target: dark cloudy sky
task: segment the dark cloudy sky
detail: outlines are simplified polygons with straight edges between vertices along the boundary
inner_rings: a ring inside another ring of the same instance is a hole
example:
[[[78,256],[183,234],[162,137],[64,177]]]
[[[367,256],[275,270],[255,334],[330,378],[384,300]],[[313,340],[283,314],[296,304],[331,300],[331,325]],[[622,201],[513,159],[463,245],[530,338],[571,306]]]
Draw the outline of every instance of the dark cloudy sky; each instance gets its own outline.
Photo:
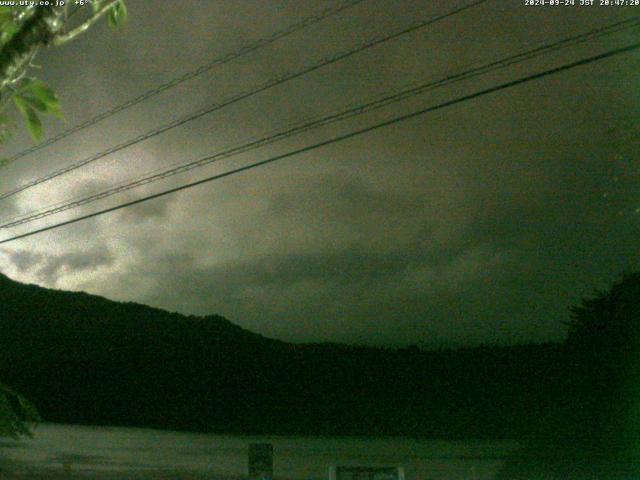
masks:
[[[477,99],[344,142],[132,208],[5,245],[0,250],[0,270],[15,279],[61,289],[82,290],[119,300],[140,302],[188,314],[218,313],[253,331],[287,340],[429,345],[561,340],[569,306],[598,288],[604,288],[626,268],[639,268],[640,226],[640,80],[640,54],[632,53]],[[526,7],[521,0],[501,0],[488,3],[237,104],[0,203],[2,218],[101,190],[153,170],[227,148],[310,117],[332,112],[427,79],[436,79],[509,54],[639,14],[640,8]],[[67,121],[47,121],[46,132],[51,135],[337,2],[315,0],[129,0],[130,23],[118,33],[101,24],[73,44],[39,55],[40,74],[61,96]],[[0,179],[2,192],[195,110],[371,38],[466,3],[417,0],[367,0],[361,4],[242,59],[212,71],[5,168]],[[325,128],[77,210],[4,233],[16,233],[213,174],[495,84],[638,40],[638,28],[417,97],[374,113]],[[31,144],[21,133],[7,149],[9,154]]]

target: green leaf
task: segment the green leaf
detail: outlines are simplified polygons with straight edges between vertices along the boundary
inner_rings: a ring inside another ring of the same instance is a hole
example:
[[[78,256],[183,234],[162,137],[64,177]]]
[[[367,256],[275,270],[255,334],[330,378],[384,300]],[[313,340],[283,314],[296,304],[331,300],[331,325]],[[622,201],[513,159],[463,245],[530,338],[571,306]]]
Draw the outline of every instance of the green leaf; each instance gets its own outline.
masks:
[[[108,25],[114,28],[117,27],[121,27],[126,22],[128,15],[127,9],[124,0],[119,0],[110,10],[108,14]]]
[[[0,437],[5,436],[9,436],[16,439],[21,436],[31,436],[31,424],[40,420],[38,413],[34,406],[21,395],[0,383]]]
[[[51,106],[53,105],[48,105],[48,108],[46,113],[51,114],[55,116],[59,119],[64,119],[64,116],[59,106],[60,105]]]
[[[21,395],[17,395],[17,400],[20,407],[22,411],[22,416],[26,422],[36,422],[41,420],[39,413],[34,405]]]
[[[102,7],[104,2],[104,0],[100,1],[98,0],[94,0],[96,1],[90,2],[90,3],[94,14],[98,12]]]
[[[0,391],[0,436],[9,436],[17,439],[21,432],[19,421],[13,409],[9,400],[3,391]]]
[[[36,110],[41,111],[39,112],[47,113],[49,107],[43,101],[33,96],[29,95],[17,95],[17,98],[19,98],[28,105]]]
[[[43,82],[32,78],[28,78],[23,81],[19,90],[19,96],[30,105],[37,110],[46,114],[52,114],[62,119],[59,101],[57,96],[53,90]]]
[[[27,127],[31,136],[35,141],[39,141],[42,137],[43,131],[41,121],[36,111],[29,103],[27,103],[23,97],[17,96],[14,99],[15,104],[25,118]]]
[[[43,133],[42,123],[35,110],[29,109],[27,113],[27,127],[32,137],[35,141],[39,141],[42,137]]]
[[[53,90],[49,86],[43,82],[35,79],[30,78],[26,79],[21,88],[22,91],[27,91],[48,105],[59,105],[59,101],[57,96]]]
[[[30,79],[24,88],[35,98],[42,102],[46,105],[45,113],[54,115],[62,119],[62,112],[61,114],[59,99],[53,90],[45,83],[34,79]]]
[[[12,12],[10,7],[0,7],[0,25],[4,25],[6,23],[13,23],[13,12]]]
[[[17,96],[17,95],[13,97],[14,102],[16,106],[21,113],[22,115],[26,117],[27,113],[26,112],[28,108],[28,104],[19,96]]]
[[[15,34],[18,30],[18,27],[11,21],[7,21],[0,24],[0,43],[3,44],[7,43]]]
[[[18,26],[16,24],[14,20],[14,13],[11,7],[2,6],[4,7],[0,7],[0,45],[3,45],[9,41],[15,34],[18,30]]]

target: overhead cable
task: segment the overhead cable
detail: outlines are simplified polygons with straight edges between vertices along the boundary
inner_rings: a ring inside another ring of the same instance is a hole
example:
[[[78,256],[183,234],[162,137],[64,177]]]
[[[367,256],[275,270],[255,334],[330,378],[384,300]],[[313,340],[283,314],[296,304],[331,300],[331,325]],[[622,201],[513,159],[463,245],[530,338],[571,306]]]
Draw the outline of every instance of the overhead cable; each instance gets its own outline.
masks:
[[[424,115],[431,112],[455,105],[509,88],[553,75],[562,72],[636,50],[640,47],[640,43],[636,43],[573,62],[491,87],[438,104],[395,117],[385,121],[297,149],[202,179],[157,193],[95,212],[77,217],[71,219],[0,240],[0,244],[11,242],[109,213],[181,191],[247,171],[287,158],[305,153],[367,133]]]
[[[0,229],[14,227],[104,199],[111,196],[179,174],[271,144],[301,133],[363,114],[429,91],[488,73],[569,47],[640,25],[640,16],[633,19],[612,24],[550,43],[494,61],[433,81],[428,81],[394,93],[385,95],[368,102],[359,104],[341,111],[296,124],[279,131],[202,158],[165,169],[91,195],[60,203],[6,220],[0,225]]]
[[[484,3],[490,0],[477,0],[464,6],[435,17],[417,22],[408,27],[390,34],[375,38],[348,50],[327,57],[309,67],[270,80],[253,89],[246,91],[187,115],[174,120],[162,126],[149,131],[74,163],[36,179],[30,181],[0,195],[0,200],[8,198],[28,189],[85,166],[107,156],[181,126],[225,107],[256,95],[284,83],[308,74],[319,69],[350,57],[356,54],[368,49],[410,33],[460,13],[468,9]]]

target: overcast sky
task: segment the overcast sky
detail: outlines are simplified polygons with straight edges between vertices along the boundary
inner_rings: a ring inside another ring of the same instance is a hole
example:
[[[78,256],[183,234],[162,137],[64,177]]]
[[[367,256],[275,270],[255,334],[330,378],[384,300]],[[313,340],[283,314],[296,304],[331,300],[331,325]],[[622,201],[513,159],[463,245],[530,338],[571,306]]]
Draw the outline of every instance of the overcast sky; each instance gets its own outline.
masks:
[[[60,289],[83,290],[117,300],[138,302],[188,314],[219,314],[254,332],[291,341],[333,341],[387,345],[457,345],[482,342],[524,342],[562,339],[569,306],[614,280],[625,269],[639,268],[640,226],[640,81],[640,56],[637,51],[489,95],[371,133],[151,202],[9,244],[0,248],[0,270],[14,279]],[[639,8],[526,7],[521,0],[493,1],[270,90],[0,202],[1,219],[94,192],[160,168],[240,144],[308,118],[330,113],[425,80],[440,78],[495,59],[638,14]],[[184,0],[129,0],[130,22],[120,32],[99,25],[73,44],[40,54],[38,74],[60,94],[66,121],[46,121],[46,135],[52,135],[173,78],[322,10],[336,1]],[[468,3],[418,0],[369,0],[234,62],[211,71],[4,168],[0,180],[2,192],[186,114],[377,36]],[[3,238],[255,161],[518,77],[638,41],[638,28],[410,99],[380,111],[333,125],[70,212],[6,231]],[[31,145],[26,135],[17,134],[6,155]]]

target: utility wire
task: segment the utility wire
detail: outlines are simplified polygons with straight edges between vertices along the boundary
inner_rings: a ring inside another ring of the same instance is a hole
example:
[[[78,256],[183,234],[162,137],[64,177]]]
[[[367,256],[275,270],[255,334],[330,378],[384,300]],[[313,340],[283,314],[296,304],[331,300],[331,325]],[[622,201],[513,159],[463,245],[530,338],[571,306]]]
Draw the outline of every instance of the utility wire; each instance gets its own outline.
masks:
[[[375,38],[349,50],[330,56],[311,66],[295,72],[270,80],[254,89],[238,94],[225,100],[185,116],[112,147],[87,158],[24,184],[10,191],[0,194],[0,201],[23,191],[89,164],[133,145],[149,139],[230,105],[258,94],[289,81],[306,75],[323,67],[330,65],[373,47],[410,33],[484,3],[490,0],[477,0],[471,3],[441,15],[417,22],[409,27],[385,36]]]
[[[369,112],[443,86],[472,78],[541,56],[594,39],[622,31],[640,25],[640,16],[635,18],[619,22],[566,38],[469,69],[437,80],[419,84],[392,94],[388,94],[363,104],[362,103],[344,110],[300,123],[251,141],[194,161],[167,168],[89,196],[52,205],[39,210],[4,220],[6,223],[0,225],[0,229],[9,228],[28,223],[90,203],[197,168],[265,146],[295,135]]]
[[[335,6],[328,7],[317,14],[305,18],[301,21],[274,33],[268,37],[260,39],[233,52],[217,58],[212,61],[143,93],[136,97],[122,103],[66,130],[40,143],[13,155],[6,160],[9,163],[54,144],[63,139],[73,134],[96,124],[122,111],[132,107],[172,88],[207,72],[217,66],[225,64],[265,47],[279,40],[365,1],[366,0],[347,0]],[[69,15],[68,20],[83,8],[76,9]]]
[[[640,49],[640,43],[635,43],[627,46],[589,57],[541,72],[523,77],[447,101],[406,114],[320,142],[241,167],[237,168],[177,187],[85,215],[8,238],[0,240],[0,244],[7,243],[85,220],[171,194],[262,166],[287,158],[314,150],[364,134],[438,110],[522,84],[612,57],[618,55]]]

